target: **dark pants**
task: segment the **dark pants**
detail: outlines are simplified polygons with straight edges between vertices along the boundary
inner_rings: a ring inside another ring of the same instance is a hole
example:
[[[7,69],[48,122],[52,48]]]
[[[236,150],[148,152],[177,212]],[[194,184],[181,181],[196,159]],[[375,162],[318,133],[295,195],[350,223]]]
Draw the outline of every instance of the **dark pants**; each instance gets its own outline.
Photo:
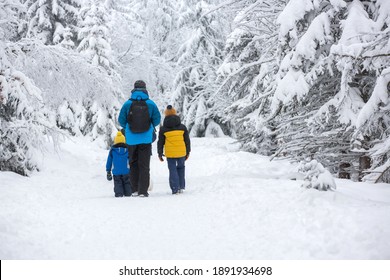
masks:
[[[120,197],[124,195],[126,196],[130,196],[132,192],[131,190],[130,175],[128,174],[124,175],[115,175],[113,176],[114,180],[114,192],[116,197]]]
[[[128,145],[129,156],[130,164],[130,176],[132,192],[138,192],[139,195],[143,194],[148,195],[147,191],[148,191],[150,180],[150,164],[151,152],[152,144],[140,144],[138,145]]]
[[[168,167],[169,171],[169,182],[172,193],[176,193],[181,189],[185,189],[185,157],[181,157],[183,158],[167,158]]]

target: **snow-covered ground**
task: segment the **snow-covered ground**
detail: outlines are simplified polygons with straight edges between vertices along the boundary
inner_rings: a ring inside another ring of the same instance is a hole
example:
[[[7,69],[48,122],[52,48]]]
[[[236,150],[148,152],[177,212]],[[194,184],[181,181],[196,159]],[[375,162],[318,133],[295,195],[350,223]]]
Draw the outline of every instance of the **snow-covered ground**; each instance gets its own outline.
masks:
[[[390,259],[390,185],[382,184],[353,183],[347,180],[337,180],[338,189],[334,192],[322,192],[300,188],[302,182],[293,180],[295,167],[284,161],[271,161],[266,157],[240,151],[230,138],[212,138],[192,139],[192,153],[186,165],[187,189],[183,195],[171,196],[168,184],[168,171],[165,163],[158,162],[154,149],[151,168],[154,187],[149,198],[130,197],[113,198],[113,183],[106,181],[105,172],[106,151],[84,139],[78,138],[63,144],[59,153],[52,152],[45,159],[43,170],[28,178],[8,172],[0,172],[0,259],[236,259]]]

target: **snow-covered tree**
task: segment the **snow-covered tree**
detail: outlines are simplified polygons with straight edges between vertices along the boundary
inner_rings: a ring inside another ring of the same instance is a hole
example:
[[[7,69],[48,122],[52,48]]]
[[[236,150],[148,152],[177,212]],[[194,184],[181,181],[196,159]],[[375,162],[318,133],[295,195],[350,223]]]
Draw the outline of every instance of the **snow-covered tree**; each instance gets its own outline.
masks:
[[[204,136],[208,123],[212,118],[212,113],[211,106],[208,102],[211,96],[217,89],[217,70],[222,61],[222,54],[224,42],[224,23],[223,18],[216,13],[211,13],[205,14],[214,7],[206,1],[188,1],[182,1],[180,23],[185,34],[188,34],[178,52],[177,67],[178,69],[174,84],[175,88],[173,99],[173,103],[179,112],[183,115],[184,121],[192,136]]]
[[[20,16],[24,9],[22,5],[17,1],[0,0],[0,107],[0,170],[5,171],[12,171],[26,176],[30,172],[39,168],[39,152],[43,149],[46,137],[50,134],[54,135],[55,128],[50,122],[49,112],[44,108],[42,100],[41,92],[25,74],[15,68],[8,58],[12,54],[15,58],[15,53],[11,52],[9,46],[14,46],[15,44],[7,40],[16,40],[20,30]]]
[[[19,0],[0,0],[0,36],[1,40],[18,40],[22,31],[23,27],[23,21],[21,20],[21,16],[25,11],[24,7]]]
[[[226,8],[226,13],[234,14],[233,27],[226,40],[224,61],[218,71],[220,84],[218,91],[213,96],[215,100],[215,108],[220,118],[231,129],[230,133],[240,139],[245,149],[251,151],[269,154],[274,150],[273,135],[273,124],[265,122],[264,118],[267,114],[270,94],[274,91],[275,83],[274,77],[278,68],[277,51],[278,44],[276,18],[284,7],[285,1],[279,0],[255,0],[251,1],[237,1]]]
[[[120,77],[117,72],[118,66],[115,57],[112,52],[111,41],[113,18],[115,18],[117,12],[127,11],[124,1],[115,1],[87,0],[82,7],[79,15],[80,19],[79,23],[80,27],[78,35],[80,42],[77,49],[94,67],[104,69],[105,74],[101,73],[106,81],[106,85],[103,86],[101,80],[93,87],[100,92],[102,88],[105,88],[105,94],[108,102],[101,102],[106,99],[101,99],[95,98],[89,94],[83,96],[83,98],[77,102],[68,99],[69,105],[65,102],[60,106],[67,116],[71,111],[73,114],[73,118],[67,119],[71,122],[66,124],[63,119],[59,118],[56,120],[65,127],[71,127],[72,122],[77,122],[80,130],[83,135],[91,135],[93,139],[98,139],[104,134],[106,144],[110,144],[112,140],[112,136],[116,131],[116,118],[119,108],[119,100],[123,98],[121,90]],[[77,131],[72,132],[77,134]]]
[[[0,170],[5,171],[12,171],[23,175],[27,175],[32,171],[39,169],[39,152],[43,150],[46,142],[46,137],[50,135],[54,136],[56,131],[50,120],[50,112],[45,109],[40,91],[27,76],[21,72],[16,70],[9,61],[6,54],[6,43],[0,41],[0,141]]]
[[[73,48],[75,44],[76,38],[74,35],[76,31],[77,19],[78,12],[81,4],[81,0],[26,0],[25,4],[27,8],[27,16],[28,20],[27,35],[30,38],[39,39],[45,44],[49,45],[56,44],[62,44],[68,48]]]
[[[42,98],[46,108],[55,113],[56,118],[52,121],[60,128],[68,131],[73,135],[83,135],[104,143],[109,144],[116,130],[117,114],[120,108],[120,102],[122,95],[118,88],[118,82],[102,68],[93,66],[80,54],[74,51],[59,47],[47,46],[33,42],[27,41],[19,44],[21,48],[14,48],[8,52],[14,55],[9,56],[10,63],[18,69],[23,69],[25,75],[33,79],[35,84],[42,91]],[[40,61],[39,65],[36,61]]]
[[[280,63],[279,70],[275,77],[277,85],[270,104],[271,113],[270,117],[276,125],[276,136],[279,147],[277,154],[281,153],[296,160],[302,160],[307,157],[311,157],[328,166],[333,162],[332,171],[336,171],[339,165],[338,161],[344,149],[348,149],[349,141],[343,138],[343,133],[350,125],[347,120],[337,122],[338,116],[329,113],[329,105],[336,102],[333,98],[340,90],[340,75],[332,61],[331,52],[331,46],[337,42],[340,31],[340,21],[343,17],[347,4],[343,1],[321,1],[306,0],[302,1],[290,0],[281,14],[278,16],[279,32],[279,43]],[[332,158],[323,158],[328,156]]]
[[[390,164],[389,140],[390,106],[389,98],[390,90],[390,48],[389,44],[390,36],[390,1],[378,0],[365,7],[360,3],[356,2],[350,7],[351,13],[348,29],[349,33],[344,35],[346,43],[342,46],[335,46],[334,52],[336,57],[340,60],[340,68],[345,71],[350,68],[349,73],[357,72],[352,81],[359,88],[362,93],[365,104],[359,112],[356,122],[356,130],[352,139],[352,146],[353,150],[361,155],[360,162],[364,169],[368,169],[364,179],[370,181],[374,181],[390,182],[390,174],[389,170]]]
[[[175,74],[174,65],[175,67],[174,57],[182,40],[181,36],[178,32],[178,0],[152,0],[148,1],[136,0],[125,1],[127,4],[118,9],[117,7],[112,7],[116,16],[113,17],[113,25],[117,27],[113,31],[112,42],[113,50],[119,65],[121,75],[126,78],[122,80],[122,87],[124,92],[130,93],[135,81],[141,79],[146,81],[149,93],[154,100],[159,104],[165,104],[171,92],[172,84]]]
[[[368,101],[363,107],[359,114],[357,121],[357,129],[353,138],[353,147],[355,151],[365,154],[365,161],[369,161],[364,168],[372,170],[367,175],[365,179],[369,181],[374,181],[390,182],[389,170],[390,164],[390,143],[389,139],[390,107],[389,97],[390,91],[390,68],[385,68],[377,79],[375,85],[374,89]]]
[[[383,89],[383,82],[376,78],[381,75],[386,76],[384,71],[388,64],[388,49],[385,45],[388,30],[389,4],[385,1],[351,1],[335,0],[323,1],[307,0],[303,1],[291,0],[277,19],[280,26],[279,36],[281,61],[279,70],[276,76],[277,86],[272,98],[270,119],[277,124],[276,131],[277,139],[282,144],[278,153],[300,160],[309,156],[317,160],[341,176],[352,177],[357,180],[361,171],[367,167],[367,159],[368,149],[375,143],[381,129],[372,134],[361,134],[356,131],[369,130],[369,123],[363,120],[375,101],[368,102],[374,91],[376,81],[382,84],[378,87]]]
[[[152,82],[157,96],[156,97],[161,104],[172,93],[173,82],[175,75],[175,66],[174,58],[179,48],[182,37],[179,32],[179,13],[177,9],[179,0],[154,0],[148,2],[146,7],[149,12],[145,14],[145,22],[147,23],[145,32],[146,46],[146,55],[150,57],[150,71],[149,78]]]
[[[320,191],[336,190],[336,184],[334,179],[331,173],[326,169],[325,169],[323,165],[315,160],[311,160],[308,162],[302,162],[299,168],[300,172],[304,173],[305,177],[304,178],[304,182],[301,187],[310,188],[316,189]]]
[[[78,36],[80,43],[77,49],[82,54],[94,65],[103,67],[109,73],[111,73],[114,63],[111,48],[110,25],[110,13],[109,11],[102,1],[96,0],[88,0],[80,10],[80,28]]]

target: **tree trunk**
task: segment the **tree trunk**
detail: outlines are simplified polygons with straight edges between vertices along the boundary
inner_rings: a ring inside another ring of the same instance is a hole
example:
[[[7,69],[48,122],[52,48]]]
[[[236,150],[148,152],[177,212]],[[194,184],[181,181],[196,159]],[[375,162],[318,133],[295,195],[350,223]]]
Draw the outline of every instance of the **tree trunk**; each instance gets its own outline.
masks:
[[[363,176],[364,178],[364,172],[362,171],[369,169],[371,166],[371,158],[368,156],[361,156],[359,159],[359,181],[362,181]]]

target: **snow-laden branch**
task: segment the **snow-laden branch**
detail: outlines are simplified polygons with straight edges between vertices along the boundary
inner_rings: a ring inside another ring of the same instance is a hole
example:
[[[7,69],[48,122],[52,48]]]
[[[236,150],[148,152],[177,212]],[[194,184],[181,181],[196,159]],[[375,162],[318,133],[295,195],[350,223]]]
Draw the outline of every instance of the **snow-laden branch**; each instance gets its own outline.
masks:
[[[277,58],[271,58],[263,60],[253,62],[248,64],[246,64],[238,69],[227,77],[224,81],[219,87],[217,91],[211,96],[212,98],[219,94],[224,87],[230,80],[231,79],[238,74],[241,73],[241,72],[253,67],[274,61]]]

